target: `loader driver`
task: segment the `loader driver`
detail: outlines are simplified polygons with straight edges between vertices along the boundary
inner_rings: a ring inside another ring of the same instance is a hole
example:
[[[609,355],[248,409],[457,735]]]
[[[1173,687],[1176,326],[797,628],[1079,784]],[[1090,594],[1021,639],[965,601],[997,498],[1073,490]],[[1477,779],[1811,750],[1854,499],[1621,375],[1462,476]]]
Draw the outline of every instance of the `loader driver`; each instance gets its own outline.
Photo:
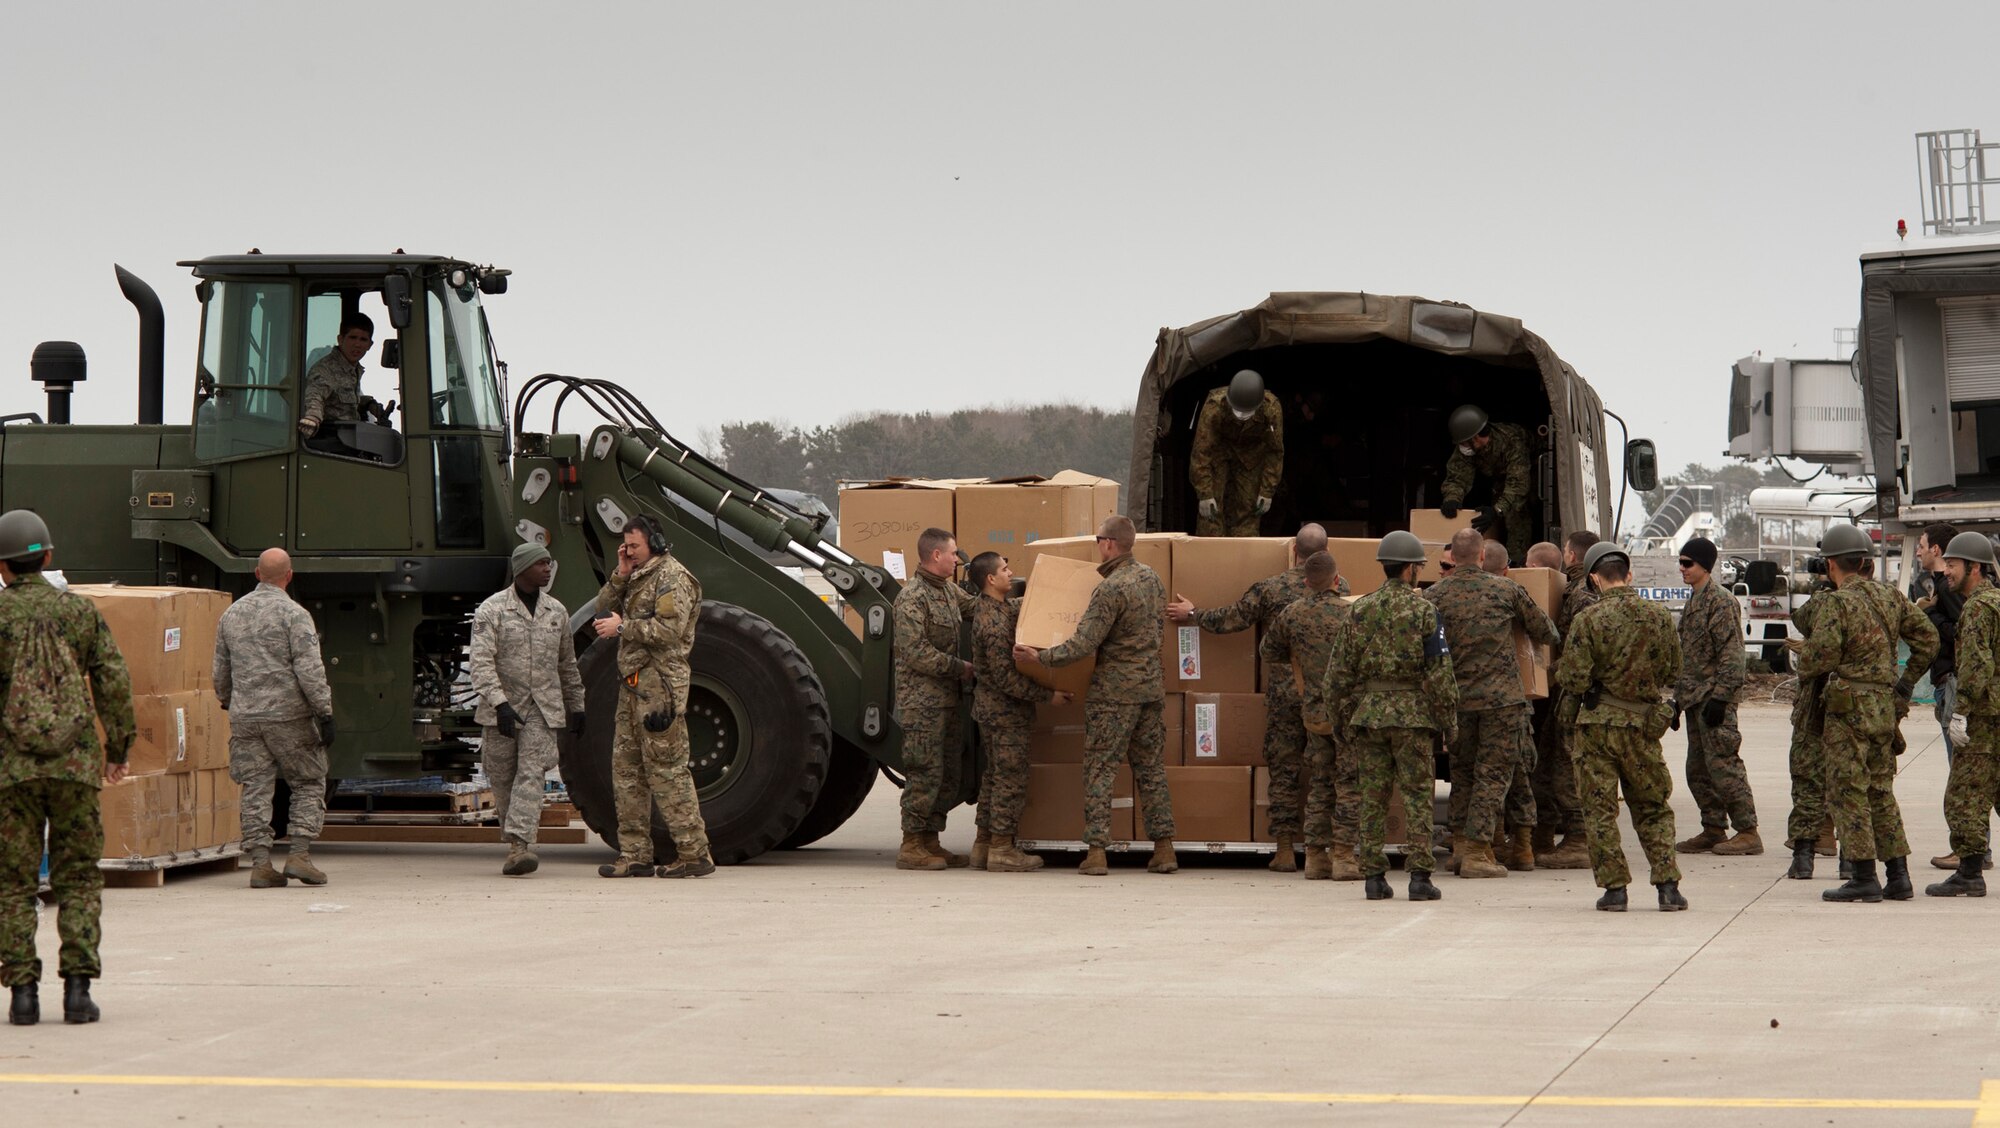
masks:
[[[1528,437],[1523,427],[1515,424],[1490,422],[1484,409],[1467,403],[1454,410],[1447,421],[1453,448],[1447,462],[1442,489],[1440,511],[1446,519],[1455,518],[1469,497],[1484,500],[1471,525],[1491,539],[1505,543],[1510,561],[1522,561],[1532,537],[1527,508],[1530,493]]]
[[[323,423],[363,422],[372,417],[386,426],[393,403],[387,408],[360,392],[359,386],[364,367],[359,363],[373,345],[373,322],[367,315],[356,312],[342,319],[336,347],[311,367],[304,384],[298,429],[310,449],[356,457],[371,457],[339,440],[330,429],[321,435]]]
[[[1210,390],[1198,414],[1188,468],[1197,506],[1197,536],[1258,536],[1261,519],[1269,510],[1284,468],[1283,413],[1277,397],[1265,390],[1262,375],[1247,368],[1236,373],[1227,387]]]

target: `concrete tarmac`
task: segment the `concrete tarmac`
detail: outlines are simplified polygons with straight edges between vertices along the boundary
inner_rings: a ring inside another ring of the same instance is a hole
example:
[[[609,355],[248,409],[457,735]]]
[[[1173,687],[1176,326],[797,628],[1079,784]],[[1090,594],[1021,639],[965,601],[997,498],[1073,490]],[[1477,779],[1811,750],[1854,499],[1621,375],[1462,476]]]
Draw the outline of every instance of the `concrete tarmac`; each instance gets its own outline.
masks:
[[[1999,1061],[2000,961],[1993,952],[2000,901],[1926,899],[1930,855],[1948,850],[1939,803],[1947,764],[1928,710],[1913,713],[1897,788],[1914,847],[1915,901],[1862,906],[1822,904],[1835,863],[1820,859],[1822,880],[1784,880],[1788,721],[1783,705],[1743,708],[1744,749],[1768,842],[1759,858],[1682,857],[1689,913],[1659,914],[1628,823],[1624,836],[1636,879],[1629,914],[1596,913],[1589,871],[1542,871],[1477,882],[1442,876],[1439,903],[1383,902],[1365,902],[1359,883],[1307,883],[1244,858],[1185,858],[1181,874],[1157,877],[1127,858],[1107,878],[1081,879],[1063,856],[1034,875],[896,872],[896,791],[883,784],[855,819],[823,843],[689,881],[597,879],[602,846],[547,847],[538,875],[501,878],[499,847],[328,845],[314,851],[332,884],[252,892],[245,872],[171,879],[163,889],[106,891],[103,1023],[75,1028],[60,1023],[60,982],[44,983],[42,1026],[0,1029],[0,1102],[7,1124],[588,1124],[616,1122],[1017,1125],[1023,1123],[1518,1125],[1956,1125],[2000,1123]],[[972,838],[970,808],[957,811],[945,841],[963,851]],[[1699,823],[1684,787],[1674,803],[1683,837]],[[1685,738],[1669,733],[1667,757],[1679,779]],[[39,939],[53,966],[56,930],[46,918]]]

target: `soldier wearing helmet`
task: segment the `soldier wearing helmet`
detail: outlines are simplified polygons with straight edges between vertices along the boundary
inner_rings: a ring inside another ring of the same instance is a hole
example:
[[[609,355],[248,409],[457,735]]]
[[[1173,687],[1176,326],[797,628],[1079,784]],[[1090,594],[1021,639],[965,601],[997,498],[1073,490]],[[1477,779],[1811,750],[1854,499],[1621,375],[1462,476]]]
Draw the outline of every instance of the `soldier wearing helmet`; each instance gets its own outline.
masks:
[[[1261,517],[1269,511],[1284,469],[1283,412],[1276,397],[1265,389],[1262,376],[1250,368],[1238,371],[1227,386],[1210,390],[1198,414],[1188,468],[1197,503],[1197,536],[1257,536]]]
[[[1927,896],[1985,896],[1984,861],[1990,850],[1989,814],[2000,802],[2000,662],[2000,590],[1996,590],[1985,572],[1997,564],[1992,542],[1982,533],[1964,532],[1953,536],[1943,554],[1944,575],[1952,591],[1965,600],[1958,616],[1957,672],[1960,684],[1953,725],[1963,725],[1950,766],[1944,805],[1957,870],[1943,881],[1926,887]]]
[[[1534,538],[1528,515],[1530,453],[1527,433],[1519,424],[1491,422],[1483,408],[1468,403],[1451,412],[1447,429],[1454,448],[1447,461],[1439,508],[1445,517],[1453,518],[1475,498],[1480,506],[1471,526],[1507,545],[1510,560],[1521,561]]]

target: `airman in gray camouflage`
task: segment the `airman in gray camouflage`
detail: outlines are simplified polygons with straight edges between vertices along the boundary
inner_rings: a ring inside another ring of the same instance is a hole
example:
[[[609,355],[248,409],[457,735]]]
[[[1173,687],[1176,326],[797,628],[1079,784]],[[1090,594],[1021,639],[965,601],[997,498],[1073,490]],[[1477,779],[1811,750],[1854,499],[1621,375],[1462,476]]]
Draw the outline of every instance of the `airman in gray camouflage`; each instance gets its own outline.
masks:
[[[1957,620],[1956,669],[1959,687],[1954,709],[1966,718],[1966,737],[1951,759],[1944,804],[1957,871],[1943,881],[1926,887],[1927,896],[1985,896],[1983,867],[1990,845],[1989,814],[2000,801],[2000,682],[2000,593],[1983,573],[1982,566],[1996,563],[1992,543],[1982,533],[1958,533],[1945,549],[1943,562],[1947,583],[1964,601]]]
[[[539,868],[533,849],[544,803],[545,774],[558,764],[557,732],[562,728],[579,735],[585,724],[585,699],[566,607],[546,590],[554,572],[548,549],[536,542],[517,546],[510,559],[511,584],[483,601],[473,618],[469,663],[472,686],[480,697],[474,720],[482,726],[481,761],[494,793],[497,820],[509,849],[501,871],[508,876],[523,876]]]
[[[318,436],[325,422],[362,422],[365,410],[376,408],[375,400],[359,392],[364,367],[359,363],[372,345],[373,321],[363,314],[353,313],[343,319],[335,348],[314,364],[304,382],[298,431],[309,440],[318,437],[322,444],[331,441],[330,436]]]
[[[1336,739],[1331,710],[1324,695],[1326,666],[1335,640],[1350,615],[1349,603],[1337,593],[1342,585],[1333,556],[1321,550],[1304,561],[1307,594],[1284,609],[1263,635],[1261,654],[1271,672],[1267,686],[1289,681],[1301,699],[1301,722],[1307,734],[1306,754],[1310,773],[1303,823],[1306,852],[1305,878],[1312,880],[1360,880],[1362,876],[1355,853],[1359,821],[1359,779],[1355,754]],[[1274,787],[1271,805],[1275,812],[1277,801]]]
[[[689,662],[702,602],[701,584],[669,551],[663,532],[649,516],[632,517],[623,528],[618,565],[598,592],[595,631],[601,639],[617,639],[617,669],[622,678],[612,756],[614,801],[618,815],[618,860],[598,868],[601,876],[615,878],[652,875],[669,878],[701,877],[715,869],[690,768],[686,713],[691,674]],[[673,843],[676,861],[656,867],[653,816],[656,805]]]
[[[288,553],[274,547],[263,552],[256,567],[257,587],[230,606],[220,618],[211,673],[220,705],[230,713],[230,776],[243,787],[241,821],[243,846],[253,862],[252,888],[282,887],[290,877],[315,886],[328,880],[310,857],[310,847],[323,828],[328,746],[333,738],[334,706],[312,616],[286,592],[293,575]],[[272,800],[280,776],[290,785],[289,853],[282,873],[270,866]]]
[[[1674,705],[1685,715],[1687,742],[1686,778],[1701,815],[1702,832],[1676,845],[1679,852],[1711,852],[1728,856],[1761,854],[1763,850],[1747,771],[1739,754],[1740,738],[1735,705],[1745,679],[1743,638],[1739,604],[1710,574],[1719,554],[1715,544],[1697,536],[1683,546],[1679,557],[1683,579],[1694,589],[1679,618],[1682,669],[1674,691]],[[1734,836],[1727,834],[1730,824],[1737,830]]]
[[[1138,802],[1145,814],[1144,832],[1154,843],[1149,872],[1176,873],[1173,813],[1164,765],[1164,680],[1160,661],[1166,592],[1157,572],[1131,557],[1137,531],[1129,518],[1116,514],[1101,523],[1097,537],[1101,577],[1073,636],[1046,651],[1018,644],[1014,649],[1016,659],[1057,668],[1096,654],[1096,662],[1086,699],[1086,748],[1083,768],[1086,856],[1078,872],[1094,876],[1106,874],[1112,792],[1119,764],[1130,763]]]
[[[962,735],[959,728],[960,691],[976,677],[973,664],[959,656],[960,625],[973,614],[974,598],[952,581],[957,565],[955,539],[949,531],[932,527],[919,536],[917,568],[893,602],[895,709],[903,733],[902,754],[906,780],[901,799],[902,841],[895,864],[901,869],[929,871],[968,866],[970,858],[946,850],[939,837],[962,788]]]
[[[973,663],[975,674],[972,714],[980,729],[986,763],[980,784],[972,867],[997,872],[1023,872],[1042,868],[1042,858],[1021,852],[1015,843],[1019,817],[1026,801],[1030,731],[1036,702],[1068,703],[1070,695],[1035,684],[1020,672],[1012,657],[1021,600],[1010,596],[1014,576],[1006,558],[992,551],[974,558],[968,570],[972,588],[979,593],[973,616]]]
[[[17,702],[30,722],[21,728],[71,736],[52,752],[53,742],[26,745],[18,732],[0,733],[0,978],[11,988],[10,1023],[27,1026],[40,1020],[38,986],[43,967],[36,950],[37,896],[45,830],[60,941],[59,970],[65,981],[65,1021],[94,1022],[100,1014],[89,994],[90,980],[101,976],[101,872],[97,863],[104,841],[99,804],[99,782],[116,784],[125,778],[127,754],[136,732],[129,675],[106,622],[85,597],[58,591],[41,576],[54,546],[40,517],[27,510],[14,510],[0,517],[0,672],[0,699],[9,715],[17,714],[14,678],[34,675],[22,654],[54,646],[68,651],[65,665],[88,679],[88,697],[71,698],[71,715],[55,716],[50,705],[62,695],[40,692]]]

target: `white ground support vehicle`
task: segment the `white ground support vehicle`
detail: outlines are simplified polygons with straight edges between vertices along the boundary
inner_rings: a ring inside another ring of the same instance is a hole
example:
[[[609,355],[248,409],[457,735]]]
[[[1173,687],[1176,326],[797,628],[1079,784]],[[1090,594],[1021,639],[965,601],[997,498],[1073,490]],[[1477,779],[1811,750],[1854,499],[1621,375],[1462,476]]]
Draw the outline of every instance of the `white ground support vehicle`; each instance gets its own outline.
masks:
[[[1808,591],[1816,577],[1810,563],[1819,559],[1819,543],[1831,522],[1859,524],[1879,540],[1880,530],[1872,519],[1876,498],[1873,482],[1847,479],[1828,486],[1759,487],[1748,497],[1759,534],[1754,559],[1734,554],[1718,565],[1718,578],[1727,583],[1741,606],[1746,658],[1764,663],[1775,672],[1790,672],[1790,654],[1783,648],[1786,639],[1802,637],[1792,620],[1793,613],[1809,598]]]

